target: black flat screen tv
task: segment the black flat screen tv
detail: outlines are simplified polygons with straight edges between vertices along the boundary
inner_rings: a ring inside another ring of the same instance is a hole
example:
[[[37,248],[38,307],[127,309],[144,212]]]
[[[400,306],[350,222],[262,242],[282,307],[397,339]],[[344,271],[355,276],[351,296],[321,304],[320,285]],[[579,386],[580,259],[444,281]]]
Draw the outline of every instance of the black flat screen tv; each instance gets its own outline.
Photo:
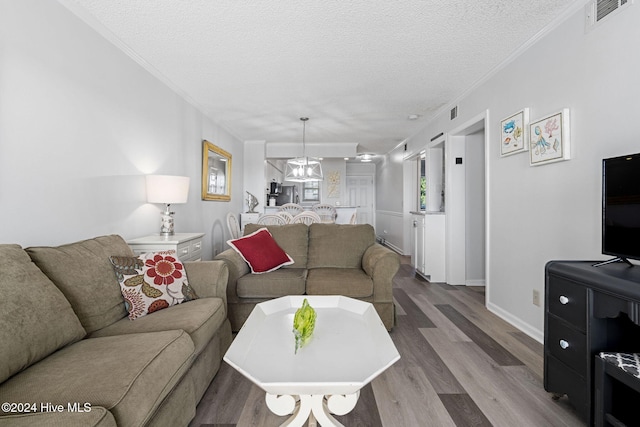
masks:
[[[640,153],[618,157],[603,159],[602,172],[602,253],[616,257],[608,262],[623,261],[629,263],[628,259],[640,260]]]

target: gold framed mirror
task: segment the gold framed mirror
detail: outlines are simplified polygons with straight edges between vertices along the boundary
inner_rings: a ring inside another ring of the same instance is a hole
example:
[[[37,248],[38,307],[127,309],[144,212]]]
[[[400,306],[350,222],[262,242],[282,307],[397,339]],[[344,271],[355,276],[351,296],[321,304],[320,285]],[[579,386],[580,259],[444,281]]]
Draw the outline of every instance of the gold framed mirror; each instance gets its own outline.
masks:
[[[203,140],[202,171],[202,199],[216,201],[230,201],[231,195],[231,168],[232,158],[231,154],[220,148],[208,141]]]

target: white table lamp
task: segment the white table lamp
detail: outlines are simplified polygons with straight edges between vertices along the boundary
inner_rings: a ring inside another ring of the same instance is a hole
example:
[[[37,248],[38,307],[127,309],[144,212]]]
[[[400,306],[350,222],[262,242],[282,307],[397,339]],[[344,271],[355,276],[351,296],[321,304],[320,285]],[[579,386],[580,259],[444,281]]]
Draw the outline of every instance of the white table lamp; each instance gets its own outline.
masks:
[[[152,203],[162,203],[166,205],[166,210],[161,213],[161,229],[160,234],[163,236],[169,236],[174,234],[174,223],[173,214],[175,213],[170,211],[170,204],[177,203],[187,203],[189,184],[190,177],[159,175],[146,175],[147,202]]]

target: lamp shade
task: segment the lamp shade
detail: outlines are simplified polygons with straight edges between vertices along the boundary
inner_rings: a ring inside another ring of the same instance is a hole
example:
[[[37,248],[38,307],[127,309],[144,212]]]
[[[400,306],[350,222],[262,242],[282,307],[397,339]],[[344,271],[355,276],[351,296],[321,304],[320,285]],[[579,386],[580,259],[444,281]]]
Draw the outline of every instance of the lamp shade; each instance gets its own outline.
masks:
[[[147,202],[152,203],[161,203],[166,204],[183,203],[187,202],[190,177],[162,175],[146,175]]]

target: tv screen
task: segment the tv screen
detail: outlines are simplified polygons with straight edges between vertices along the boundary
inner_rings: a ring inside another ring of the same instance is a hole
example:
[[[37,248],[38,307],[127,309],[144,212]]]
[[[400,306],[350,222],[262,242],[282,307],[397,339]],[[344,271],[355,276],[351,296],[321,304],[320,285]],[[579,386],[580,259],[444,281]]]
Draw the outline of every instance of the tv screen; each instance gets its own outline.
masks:
[[[639,260],[640,256],[640,153],[603,160],[603,188],[602,249],[603,254],[611,255],[625,262],[627,258]]]

